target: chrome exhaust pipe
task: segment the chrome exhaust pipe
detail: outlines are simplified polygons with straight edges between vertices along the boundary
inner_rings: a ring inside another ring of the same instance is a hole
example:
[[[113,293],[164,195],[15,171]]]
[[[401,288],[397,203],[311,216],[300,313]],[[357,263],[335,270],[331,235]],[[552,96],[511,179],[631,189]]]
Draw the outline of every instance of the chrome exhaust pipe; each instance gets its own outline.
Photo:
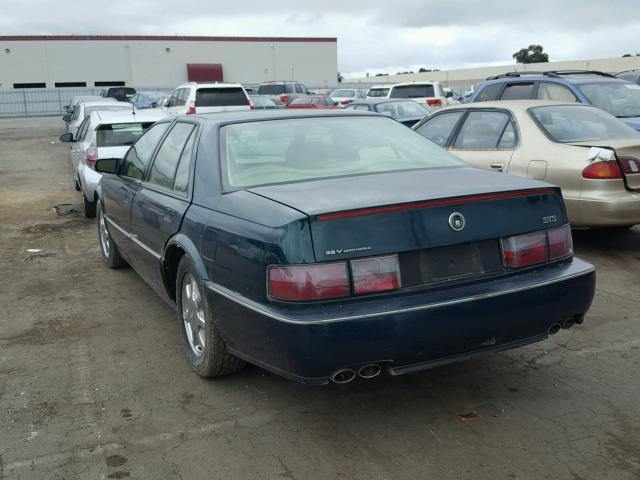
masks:
[[[549,327],[548,334],[550,335],[554,335],[560,331],[561,327],[561,325],[557,323],[555,323]]]
[[[333,373],[330,378],[334,383],[339,384],[345,384],[351,381],[355,378],[356,374],[354,370],[347,368],[341,369]]]
[[[376,364],[369,364],[363,366],[358,369],[358,374],[361,378],[365,379],[369,379],[373,378],[377,376],[381,373],[381,367]]]

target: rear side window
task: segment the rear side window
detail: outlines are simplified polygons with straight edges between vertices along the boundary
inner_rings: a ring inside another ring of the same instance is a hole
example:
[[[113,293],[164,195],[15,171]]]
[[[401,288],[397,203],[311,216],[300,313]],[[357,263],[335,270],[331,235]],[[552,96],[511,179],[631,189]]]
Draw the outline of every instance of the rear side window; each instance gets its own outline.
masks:
[[[240,106],[249,105],[249,99],[241,87],[232,87],[230,88],[201,88],[196,91],[196,107],[236,106]]]
[[[259,86],[258,91],[258,95],[279,95],[285,93],[285,86],[282,84],[268,84]]]
[[[566,87],[547,82],[543,82],[539,84],[537,99],[544,100],[550,100],[562,102],[576,102],[578,101],[575,95]]]
[[[389,96],[391,98],[420,98],[435,97],[434,85],[408,85],[406,86],[400,86],[392,88]]]
[[[122,167],[120,171],[120,175],[136,179],[142,179],[147,166],[158,142],[170,124],[168,122],[155,125],[148,129],[132,147],[127,153],[124,159]]]
[[[508,84],[505,88],[504,92],[502,93],[501,100],[510,100],[531,99],[533,95],[534,87],[534,83],[516,83],[514,84]]]
[[[457,111],[453,112],[439,114],[432,117],[415,130],[420,134],[441,147],[445,147],[451,134],[464,112],[462,111]]]
[[[188,191],[190,167],[193,155],[196,137],[196,131],[194,130],[190,136],[182,152],[175,177],[173,190],[177,192],[186,195]]]
[[[465,120],[458,135],[453,148],[460,149],[497,149],[499,144],[511,117],[505,113],[492,111],[471,111]]]
[[[188,123],[177,123],[167,136],[160,147],[154,161],[148,180],[148,182],[170,189],[173,187],[174,178],[178,163],[188,139],[195,127],[195,125]]]
[[[136,142],[139,137],[153,124],[151,123],[124,123],[120,124],[114,124],[100,125],[97,130],[96,139],[96,143],[97,147],[103,147],[126,146],[131,145]]]
[[[503,84],[499,83],[495,83],[497,84],[492,84],[488,85],[482,89],[474,101],[492,101],[497,99]]]

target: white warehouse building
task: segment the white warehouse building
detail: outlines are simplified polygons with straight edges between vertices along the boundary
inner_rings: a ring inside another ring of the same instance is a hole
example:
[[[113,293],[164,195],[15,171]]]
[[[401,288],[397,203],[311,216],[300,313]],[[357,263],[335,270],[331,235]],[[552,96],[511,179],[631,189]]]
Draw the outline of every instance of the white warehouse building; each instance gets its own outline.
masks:
[[[297,80],[312,86],[332,85],[336,83],[337,69],[337,38],[331,38],[142,36],[0,36],[0,89],[34,88],[95,87],[126,85],[136,87],[168,88],[189,81],[219,81],[255,84],[271,80]]]

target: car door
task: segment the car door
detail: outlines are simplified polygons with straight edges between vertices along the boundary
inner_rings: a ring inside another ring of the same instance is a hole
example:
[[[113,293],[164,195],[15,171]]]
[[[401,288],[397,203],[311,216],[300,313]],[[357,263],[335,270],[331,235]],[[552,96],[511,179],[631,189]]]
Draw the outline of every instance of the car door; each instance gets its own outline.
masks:
[[[189,201],[185,189],[176,184],[176,178],[179,167],[190,169],[191,160],[193,156],[197,130],[196,121],[180,121],[175,123],[158,148],[151,166],[134,198],[131,213],[131,230],[134,254],[138,261],[137,270],[153,288],[162,294],[164,290],[160,259],[161,260],[166,242],[179,230],[184,215],[189,205]],[[179,175],[178,184],[182,183]]]
[[[74,134],[74,140],[71,145],[71,153],[72,166],[74,174],[74,178],[77,178],[77,175],[79,167],[79,163],[85,159],[84,153],[86,150],[86,139],[91,119],[88,115],[80,125],[76,134]]]
[[[110,233],[129,261],[131,251],[130,212],[133,199],[145,174],[147,167],[160,140],[169,126],[170,122],[162,122],[154,125],[145,132],[128,151],[120,164],[117,175],[104,175],[100,183],[102,191],[103,206]],[[131,259],[130,263],[135,264],[135,259]]]
[[[517,144],[516,134],[517,128],[510,112],[499,109],[470,109],[456,133],[454,138],[449,141],[449,151],[478,168],[502,172],[508,170],[510,161]]]

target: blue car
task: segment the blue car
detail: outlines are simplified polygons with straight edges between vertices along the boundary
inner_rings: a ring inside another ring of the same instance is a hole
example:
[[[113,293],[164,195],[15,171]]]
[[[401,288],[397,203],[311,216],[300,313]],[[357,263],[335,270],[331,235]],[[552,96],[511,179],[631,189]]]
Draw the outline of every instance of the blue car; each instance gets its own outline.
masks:
[[[134,105],[136,109],[143,109],[156,108],[160,106],[159,102],[162,97],[167,94],[161,93],[150,93],[138,92],[128,101]]]
[[[550,71],[541,73],[516,72],[490,77],[478,87],[469,102],[501,100],[536,99],[563,102],[575,102],[589,104],[600,108],[621,119],[634,129],[640,131],[640,85],[606,73],[594,71]]]
[[[595,267],[573,256],[571,233],[560,189],[547,183],[475,169],[394,120],[380,114],[341,110],[303,111],[274,110],[186,116],[160,121],[139,138],[123,159],[99,159],[94,166],[102,175],[97,213],[100,249],[108,267],[132,266],[149,285],[176,310],[189,364],[200,376],[213,377],[238,371],[247,362],[307,384],[343,383],[384,373],[395,375],[529,344],[582,322],[594,296]]]

